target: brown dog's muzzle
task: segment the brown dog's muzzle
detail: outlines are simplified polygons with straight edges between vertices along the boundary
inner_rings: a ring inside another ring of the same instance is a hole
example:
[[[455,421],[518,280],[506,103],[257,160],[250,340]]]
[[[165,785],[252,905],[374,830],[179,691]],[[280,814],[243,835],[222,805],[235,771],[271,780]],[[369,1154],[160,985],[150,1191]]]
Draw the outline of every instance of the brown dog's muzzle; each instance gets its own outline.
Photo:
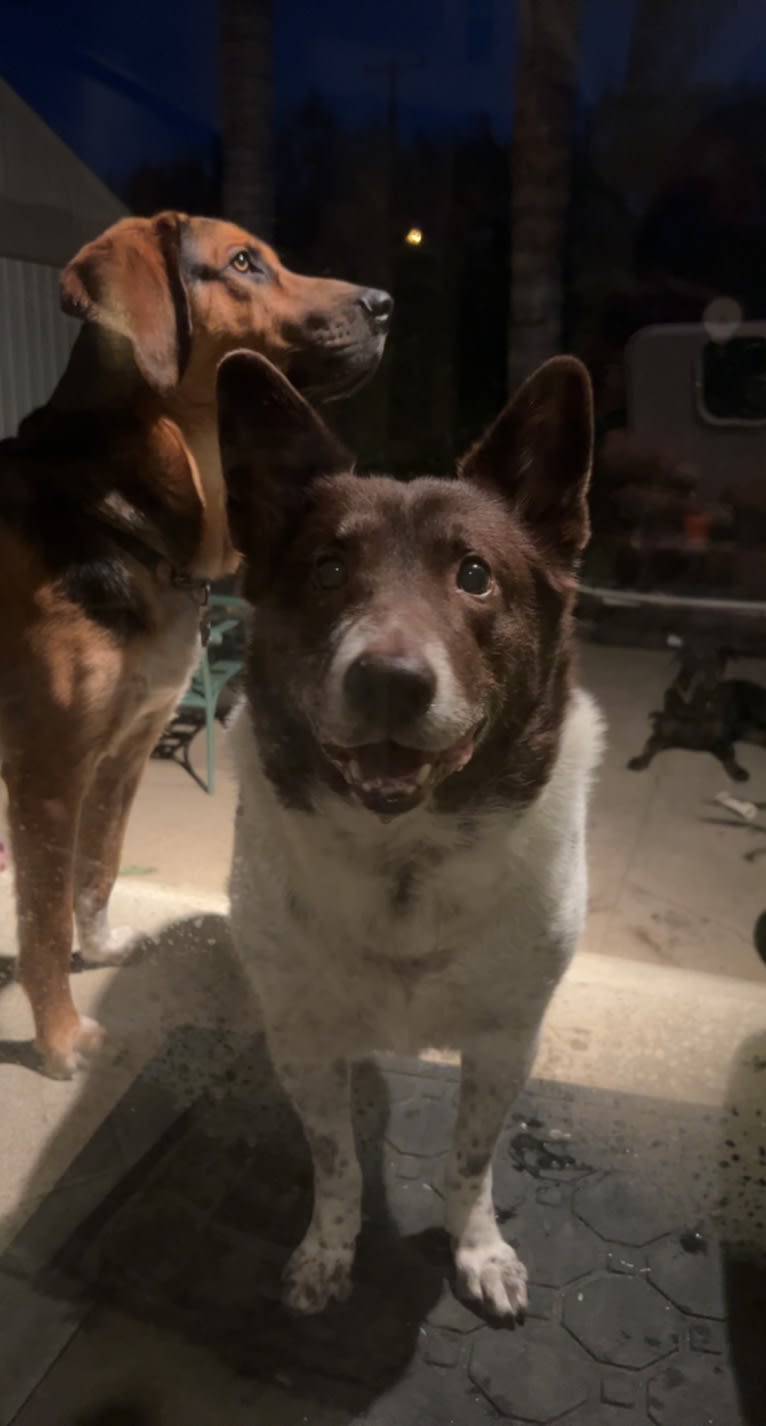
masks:
[[[330,399],[350,394],[372,376],[382,356],[394,306],[393,298],[384,289],[360,288],[339,284],[344,289],[341,298],[330,305],[318,302],[290,332],[291,353],[286,366],[286,373],[296,388],[317,399]]]
[[[373,327],[378,331],[385,334],[388,330],[393,309],[393,298],[385,290],[370,288],[362,291],[359,297],[359,304],[369,315]]]

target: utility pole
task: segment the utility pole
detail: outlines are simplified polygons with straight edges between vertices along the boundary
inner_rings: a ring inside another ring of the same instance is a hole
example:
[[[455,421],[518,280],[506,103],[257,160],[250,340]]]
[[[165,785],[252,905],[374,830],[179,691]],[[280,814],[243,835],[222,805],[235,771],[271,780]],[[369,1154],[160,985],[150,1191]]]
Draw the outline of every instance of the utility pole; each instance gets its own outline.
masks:
[[[272,0],[221,0],[220,11],[221,37],[221,108],[223,163],[223,207],[225,216],[267,239],[271,238],[274,223],[272,23]]]

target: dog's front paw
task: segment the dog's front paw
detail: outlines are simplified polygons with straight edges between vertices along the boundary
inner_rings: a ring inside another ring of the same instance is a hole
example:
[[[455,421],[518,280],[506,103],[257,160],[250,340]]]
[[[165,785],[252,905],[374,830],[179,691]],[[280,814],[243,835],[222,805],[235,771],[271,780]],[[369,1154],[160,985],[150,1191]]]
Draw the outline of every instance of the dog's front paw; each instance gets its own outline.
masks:
[[[476,1303],[495,1318],[522,1317],[527,1306],[527,1271],[511,1246],[499,1240],[469,1248],[458,1246],[455,1251],[458,1289],[465,1298]]]
[[[129,925],[104,930],[100,930],[80,934],[79,949],[83,962],[89,965],[119,965],[128,959],[137,941],[137,934]]]
[[[308,1236],[292,1256],[285,1270],[282,1287],[282,1302],[289,1310],[306,1315],[320,1313],[333,1300],[341,1302],[347,1299],[352,1290],[352,1277],[353,1249],[327,1245]]]
[[[62,1080],[70,1079],[81,1069],[85,1068],[94,1057],[98,1055],[104,1046],[106,1035],[102,1027],[90,1017],[80,1016],[66,1033],[60,1034],[50,1041],[36,1040],[36,1047],[40,1056],[43,1072],[50,1078]]]

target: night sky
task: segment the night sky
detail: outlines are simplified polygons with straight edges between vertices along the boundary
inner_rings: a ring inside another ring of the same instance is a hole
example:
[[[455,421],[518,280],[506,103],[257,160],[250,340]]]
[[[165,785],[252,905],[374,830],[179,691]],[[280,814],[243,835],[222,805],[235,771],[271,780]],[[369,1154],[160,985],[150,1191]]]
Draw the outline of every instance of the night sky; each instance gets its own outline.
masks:
[[[4,76],[103,180],[118,188],[137,167],[194,152],[211,152],[218,128],[217,0],[135,0],[119,5],[97,0],[1,0],[0,41]],[[507,137],[511,127],[515,41],[515,4],[507,0],[339,0],[274,0],[275,103],[280,116],[319,90],[346,124],[360,124],[386,116],[387,64],[398,61],[400,125],[404,135],[420,130],[471,128],[482,115],[498,138]],[[586,0],[580,83],[581,100],[588,105],[623,82],[636,0]],[[751,5],[727,6],[722,2],[723,28],[711,33],[710,43],[694,60],[688,78],[728,84],[747,77],[761,81],[766,73],[766,33],[754,33]]]

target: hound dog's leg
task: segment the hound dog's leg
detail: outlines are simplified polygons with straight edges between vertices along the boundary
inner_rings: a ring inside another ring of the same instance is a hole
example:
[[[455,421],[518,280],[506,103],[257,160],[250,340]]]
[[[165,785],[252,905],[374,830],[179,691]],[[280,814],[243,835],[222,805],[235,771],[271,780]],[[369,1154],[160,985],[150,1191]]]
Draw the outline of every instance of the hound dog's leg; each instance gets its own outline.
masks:
[[[512,1247],[503,1240],[496,1222],[492,1194],[492,1158],[506,1114],[526,1081],[534,1057],[539,1019],[535,1020],[533,1029],[515,1033],[509,1027],[508,1038],[494,1035],[464,1050],[458,1119],[447,1176],[446,1227],[452,1239],[459,1291],[497,1318],[522,1316],[527,1303],[526,1270]]]
[[[39,747],[34,757],[18,755],[8,761],[3,770],[8,792],[8,813],[15,868],[19,948],[18,977],[29,998],[35,1021],[36,1043],[46,1072],[56,1078],[70,1078],[86,1056],[101,1047],[103,1030],[93,1021],[79,1015],[72,1000],[69,977],[73,927],[73,868],[75,839],[87,771],[78,759],[41,760]]]
[[[351,1292],[351,1271],[361,1220],[361,1173],[356,1154],[351,1115],[349,1066],[344,1059],[336,1059],[331,1065],[289,1059],[286,1046],[271,1045],[276,1070],[302,1121],[312,1156],[314,1176],[314,1203],[310,1226],[288,1263],[283,1280],[283,1301],[290,1309],[304,1313],[320,1312],[333,1299],[343,1301]]]
[[[92,963],[119,963],[130,950],[133,933],[129,926],[110,929],[108,914],[109,901],[118,871],[127,822],[146,763],[173,710],[170,706],[159,718],[156,714],[145,720],[115,752],[101,761],[85,797],[81,814],[75,864],[75,918],[80,952],[85,960]]]

